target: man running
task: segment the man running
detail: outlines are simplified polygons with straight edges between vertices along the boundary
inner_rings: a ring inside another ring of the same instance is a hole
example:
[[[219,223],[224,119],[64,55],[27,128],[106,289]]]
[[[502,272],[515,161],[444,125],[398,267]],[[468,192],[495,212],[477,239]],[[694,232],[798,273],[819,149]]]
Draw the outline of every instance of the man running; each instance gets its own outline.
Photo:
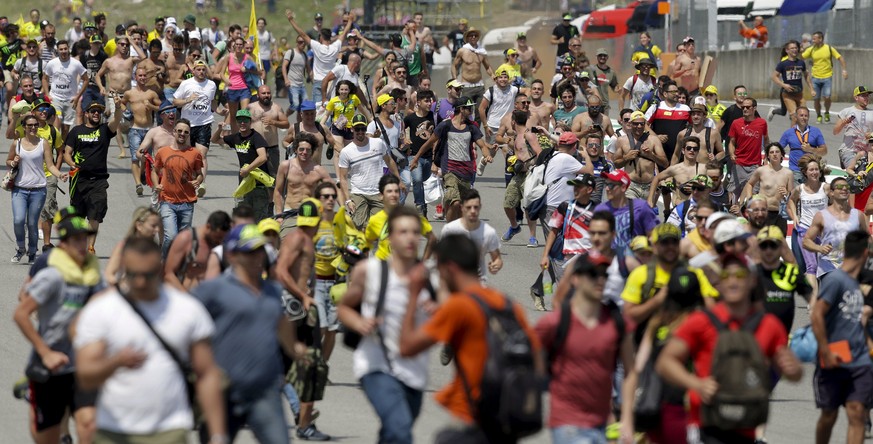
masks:
[[[791,41],[786,44],[784,48],[787,54],[787,58],[779,62],[771,75],[771,79],[776,85],[781,87],[780,97],[785,104],[792,125],[796,123],[796,117],[795,113],[798,107],[805,106],[805,100],[803,96],[803,84],[805,80],[811,92],[812,97],[816,98],[816,90],[813,88],[809,72],[807,71],[805,62],[799,59],[798,54],[799,48],[796,42]],[[772,110],[768,116],[768,120],[772,118]]]
[[[272,101],[272,93],[269,86],[263,85],[258,88],[257,101],[250,103],[247,109],[252,114],[252,121],[251,128],[266,140],[267,166],[270,174],[275,177],[282,156],[279,147],[279,129],[290,129],[288,118],[280,105]],[[268,188],[269,196],[273,196],[273,187]],[[270,205],[272,212],[272,198]]]
[[[136,87],[125,92],[121,100],[124,107],[132,113],[133,117],[132,125],[128,133],[128,140],[131,163],[130,169],[135,183],[135,190],[138,196],[143,196],[143,186],[141,180],[141,171],[139,149],[148,132],[154,125],[154,115],[160,108],[161,102],[157,94],[147,87],[147,77],[145,68],[136,68]]]
[[[166,255],[163,271],[165,280],[169,285],[186,292],[194,288],[204,280],[207,269],[207,262],[212,249],[220,245],[231,228],[231,217],[225,211],[216,211],[209,215],[205,224],[182,231],[175,238]]]
[[[470,29],[464,33],[465,44],[457,51],[457,55],[453,58],[451,66],[451,77],[457,79],[464,89],[463,94],[473,100],[477,108],[483,97],[485,92],[485,88],[481,70],[484,68],[490,79],[494,77],[494,73],[487,59],[487,52],[484,47],[480,46],[481,31],[474,29]],[[457,70],[460,64],[460,72]]]
[[[216,88],[215,82],[207,78],[208,66],[202,59],[194,62],[193,77],[182,81],[171,97],[166,97],[177,107],[181,108],[181,118],[188,120],[191,125],[190,139],[192,144],[196,146],[203,156],[203,179],[197,189],[197,197],[204,197],[206,190],[204,184],[208,168],[208,162],[207,157],[212,133],[211,128],[214,121],[214,111]]]
[[[802,247],[807,250],[818,254],[818,265],[816,276],[820,277],[842,266],[847,244],[847,234],[852,231],[858,230],[866,232],[868,228],[867,219],[863,212],[851,207],[848,202],[850,193],[848,183],[844,177],[835,177],[830,184],[832,203],[825,210],[815,214],[811,224],[804,237]]]
[[[102,64],[96,76],[97,85],[101,95],[108,98],[107,103],[111,120],[114,112],[114,101],[116,97],[121,98],[131,87],[131,80],[134,74],[134,66],[146,56],[138,46],[132,47],[135,53],[131,54],[130,42],[128,37],[122,36],[117,38],[117,50],[113,56],[106,59]],[[121,135],[117,139],[120,151],[119,158],[128,157],[123,148]],[[106,80],[105,85],[103,81],[104,75]]]
[[[781,210],[794,188],[794,177],[791,171],[782,166],[782,160],[784,156],[784,151],[780,143],[772,143],[766,146],[768,163],[756,169],[745,186],[738,201],[744,202],[754,193],[754,189],[760,183],[760,193],[766,199],[768,215],[766,224],[780,227],[783,232],[787,232],[787,220],[781,215]]]
[[[676,66],[673,72],[673,79],[676,80],[677,84],[687,90],[690,96],[698,95],[699,91],[699,78],[701,74],[701,58],[695,54],[696,45],[694,39],[690,36],[683,38],[684,52],[679,53],[676,59]]]
[[[500,239],[495,229],[485,222],[480,220],[481,200],[479,192],[474,188],[461,195],[461,205],[462,217],[443,226],[440,235],[444,237],[452,234],[462,234],[471,238],[478,248],[481,255],[479,272],[480,280],[483,284],[487,283],[489,273],[493,275],[497,274],[504,265],[500,251]]]
[[[757,114],[757,101],[752,98],[745,98],[742,106],[743,118],[734,120],[728,133],[729,138],[728,150],[734,169],[731,173],[734,183],[734,193],[739,197],[753,173],[762,164],[761,147],[770,145],[767,122]]]
[[[840,111],[838,121],[833,130],[834,136],[844,131],[842,142],[838,150],[841,168],[846,168],[855,157],[857,152],[867,152],[867,135],[873,132],[873,110],[868,109],[870,95],[872,91],[863,86],[854,87],[853,95],[855,104]]]
[[[707,109],[706,105],[698,104],[691,105],[690,118],[690,125],[683,131],[679,133],[677,141],[677,146],[681,146],[682,141],[686,138],[693,136],[697,138],[701,141],[701,148],[698,153],[697,161],[701,163],[705,164],[715,161],[721,162],[725,155],[722,139],[718,130],[705,125],[707,118]],[[674,151],[671,164],[677,163],[681,157],[681,150]]]
[[[76,108],[89,80],[88,72],[79,60],[70,57],[70,43],[65,40],[57,42],[58,57],[50,61],[45,65],[43,73],[44,77],[45,92],[52,100],[53,105],[58,108],[62,122],[62,136],[66,137],[71,127],[76,123]],[[80,80],[83,87],[80,87]]]
[[[296,225],[297,209],[304,199],[311,197],[313,188],[320,182],[334,182],[325,168],[317,164],[312,157],[314,149],[318,142],[314,135],[302,132],[297,135],[291,148],[296,156],[280,163],[276,175],[275,189],[273,193],[273,206],[276,217],[282,226],[280,234],[284,238]],[[340,199],[346,196],[340,195]]]
[[[625,187],[628,198],[647,199],[655,174],[656,167],[665,169],[668,165],[668,160],[659,139],[646,130],[646,117],[641,111],[634,111],[630,117],[630,130],[624,138],[618,139],[613,160],[616,168],[626,168],[631,186]]]
[[[837,59],[840,63],[842,70],[842,80],[848,80],[848,72],[845,57],[830,45],[824,43],[824,34],[820,31],[816,31],[811,35],[812,45],[802,51],[801,58],[812,60],[812,88],[814,100],[814,106],[817,116],[817,123],[822,124],[822,98],[824,102],[824,123],[830,123],[831,92],[834,65],[832,59]]]

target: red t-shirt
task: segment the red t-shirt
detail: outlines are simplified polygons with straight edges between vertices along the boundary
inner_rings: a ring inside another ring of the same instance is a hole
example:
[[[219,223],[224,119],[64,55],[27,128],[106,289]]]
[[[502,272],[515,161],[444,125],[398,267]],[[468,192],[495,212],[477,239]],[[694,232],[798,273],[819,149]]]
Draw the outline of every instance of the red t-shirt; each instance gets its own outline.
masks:
[[[762,151],[763,138],[768,135],[768,125],[765,119],[759,117],[748,123],[743,117],[732,122],[728,136],[736,139],[735,146],[736,164],[743,166],[761,165],[763,160]]]
[[[551,366],[549,427],[557,427],[567,425],[586,428],[601,427],[606,424],[610,410],[612,391],[612,376],[615,370],[619,350],[618,335],[615,324],[607,309],[603,309],[597,326],[588,329],[576,316],[571,316],[571,323],[566,340]],[[555,338],[560,318],[560,309],[544,315],[534,327],[544,350],[549,350]],[[630,337],[634,329],[633,321],[625,317],[625,337]]]
[[[689,315],[674,333],[674,337],[685,342],[689,350],[694,366],[695,372],[698,377],[705,378],[711,375],[711,366],[712,356],[716,345],[718,333],[708,316],[703,311],[698,311]],[[772,358],[778,350],[787,345],[788,341],[787,332],[778,318],[771,314],[765,314],[759,326],[754,335],[760,346],[765,358]],[[699,394],[693,390],[689,390],[690,405],[689,418],[689,423],[700,425],[700,414],[701,400]],[[726,323],[731,330],[737,330],[741,326],[738,322],[730,317],[726,307],[723,303],[719,303],[712,310],[718,319]],[[754,429],[739,431],[754,438]]]

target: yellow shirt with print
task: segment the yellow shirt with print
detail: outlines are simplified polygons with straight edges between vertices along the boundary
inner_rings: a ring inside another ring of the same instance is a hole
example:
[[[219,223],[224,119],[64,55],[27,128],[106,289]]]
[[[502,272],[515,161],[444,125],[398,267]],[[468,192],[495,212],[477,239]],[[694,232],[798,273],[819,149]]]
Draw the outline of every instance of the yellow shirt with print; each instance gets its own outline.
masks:
[[[346,128],[351,128],[352,120],[357,111],[356,111],[361,102],[357,95],[351,94],[345,104],[338,95],[334,97],[324,106],[327,111],[332,113],[333,121],[337,121],[342,114],[347,118]]]
[[[825,44],[816,49],[814,45],[809,47],[800,55],[804,59],[812,59],[813,63],[811,73],[812,77],[819,79],[825,79],[833,77],[833,59],[840,59],[842,56],[838,51],[829,45]]]
[[[651,69],[650,74],[654,77],[658,77],[658,70],[657,66],[662,50],[656,45],[652,45],[650,49],[651,53],[655,56],[655,60],[651,61],[657,65],[655,67]],[[650,58],[649,52],[644,51],[641,51],[632,53],[631,61],[634,66],[642,59],[646,58]],[[634,72],[638,73],[638,69]]]
[[[711,106],[707,104],[707,117],[712,118],[716,122],[720,121],[724,112],[726,108],[723,104],[719,103],[714,104],[716,105]]]
[[[390,245],[388,239],[388,227],[387,223],[388,215],[385,209],[370,217],[365,233],[367,244],[371,246],[378,241],[376,257],[383,260],[387,259],[391,252]],[[421,217],[422,235],[425,236],[432,232],[432,227],[425,217]]]
[[[160,40],[163,36],[155,30],[153,29],[152,31],[148,33],[147,38],[147,42],[149,43],[154,40]]]
[[[52,137],[53,127],[47,124],[37,130],[37,134],[40,138],[49,142],[54,150],[52,157],[56,158],[57,153],[62,149],[64,142],[61,132],[54,128],[54,137]],[[19,124],[15,131],[19,138],[23,138],[25,133],[23,125]],[[44,162],[43,166],[46,177],[52,176]]]
[[[656,267],[655,280],[650,294],[646,295],[641,294],[647,279],[649,263],[638,267],[631,272],[621,295],[622,299],[626,302],[639,305],[645,302],[654,296],[658,290],[668,285],[670,274],[658,266]],[[689,270],[697,275],[703,297],[717,298],[719,294],[700,269],[689,267]]]
[[[326,277],[335,276],[336,270],[332,263],[340,254],[340,250],[336,241],[333,223],[330,221],[321,220],[318,230],[313,238],[315,254],[315,262],[314,266],[316,275]]]

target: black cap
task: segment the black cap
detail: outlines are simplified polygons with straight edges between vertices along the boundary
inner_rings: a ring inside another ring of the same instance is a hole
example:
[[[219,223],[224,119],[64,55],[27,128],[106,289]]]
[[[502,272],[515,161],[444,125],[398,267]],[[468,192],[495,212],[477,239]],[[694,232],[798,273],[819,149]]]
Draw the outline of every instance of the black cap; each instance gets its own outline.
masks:
[[[59,237],[63,240],[78,234],[86,234],[91,235],[97,232],[91,228],[89,222],[82,217],[76,216],[63,220],[57,224],[57,230]]]
[[[323,18],[323,17],[322,13],[319,12],[315,14],[314,19],[317,20],[322,20]]]
[[[680,266],[672,271],[667,287],[667,299],[681,308],[690,308],[703,303],[700,286],[700,281],[697,275],[684,266]]]
[[[72,217],[78,216],[77,210],[71,205],[66,207],[62,208],[56,212],[53,218],[53,224],[59,224],[60,222]]]
[[[583,173],[568,181],[567,182],[568,185],[576,186],[579,185],[586,185],[591,187],[595,187],[596,185],[595,179],[592,175],[587,173]]]
[[[352,127],[361,126],[367,127],[369,123],[367,119],[364,115],[360,114],[357,114],[353,117],[351,125]]]
[[[122,24],[120,24],[116,26],[115,30],[116,34],[121,34],[125,33],[126,29],[124,25]]]

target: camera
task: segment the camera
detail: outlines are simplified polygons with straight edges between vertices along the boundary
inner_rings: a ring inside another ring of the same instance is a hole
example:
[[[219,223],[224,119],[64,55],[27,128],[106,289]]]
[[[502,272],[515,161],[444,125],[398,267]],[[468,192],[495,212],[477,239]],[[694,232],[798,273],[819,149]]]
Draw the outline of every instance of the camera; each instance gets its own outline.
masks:
[[[598,132],[602,132],[603,131],[601,126],[598,124],[593,124],[592,127],[592,129]]]
[[[535,134],[537,134],[541,133],[541,130],[537,127],[532,127],[530,131]]]
[[[298,299],[286,291],[283,291],[282,298],[282,304],[286,314],[291,321],[296,321],[305,318],[306,314],[303,303]]]

